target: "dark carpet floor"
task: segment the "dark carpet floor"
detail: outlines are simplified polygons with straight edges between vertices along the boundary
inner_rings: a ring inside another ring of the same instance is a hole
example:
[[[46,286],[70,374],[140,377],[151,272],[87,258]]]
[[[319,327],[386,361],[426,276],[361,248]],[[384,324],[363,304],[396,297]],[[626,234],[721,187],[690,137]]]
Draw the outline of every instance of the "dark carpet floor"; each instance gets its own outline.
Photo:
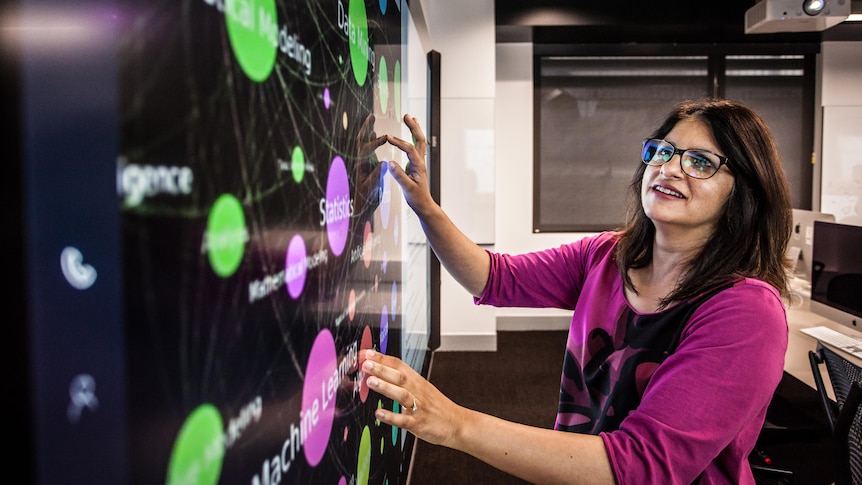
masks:
[[[566,331],[498,331],[498,352],[434,352],[428,379],[458,404],[508,420],[546,428],[553,428],[559,390],[560,372],[565,351]],[[823,433],[822,412],[814,390],[787,374],[778,389],[767,419],[779,428],[785,427],[800,431],[768,430],[759,449],[771,458],[773,467],[794,470],[793,484],[808,485],[830,484],[834,480],[831,459],[831,448]],[[464,453],[417,441],[408,485],[444,484],[473,484],[518,485],[528,483],[503,473]],[[764,484],[789,482],[763,480]]]

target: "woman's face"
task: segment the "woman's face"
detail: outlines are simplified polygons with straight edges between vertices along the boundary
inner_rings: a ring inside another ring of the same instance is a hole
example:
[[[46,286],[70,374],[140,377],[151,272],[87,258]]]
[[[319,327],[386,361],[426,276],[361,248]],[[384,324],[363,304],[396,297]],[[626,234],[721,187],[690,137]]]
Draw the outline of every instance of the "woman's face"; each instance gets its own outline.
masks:
[[[712,234],[733,188],[734,178],[727,166],[723,165],[710,179],[695,179],[685,174],[680,167],[680,155],[674,155],[669,161],[660,166],[647,166],[643,175],[642,194],[642,203],[645,213],[654,223],[658,230],[686,230],[705,238]],[[692,149],[703,149],[725,156],[718,148],[710,129],[697,119],[686,119],[679,122],[667,135],[665,139],[681,150]]]

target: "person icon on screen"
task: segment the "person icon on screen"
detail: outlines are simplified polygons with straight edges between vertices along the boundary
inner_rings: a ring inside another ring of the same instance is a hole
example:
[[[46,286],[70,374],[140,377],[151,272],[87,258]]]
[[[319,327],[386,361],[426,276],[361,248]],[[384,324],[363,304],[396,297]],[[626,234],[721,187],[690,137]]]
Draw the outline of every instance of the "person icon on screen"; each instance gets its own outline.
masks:
[[[541,429],[507,421],[457,405],[398,358],[367,350],[362,364],[370,389],[401,403],[401,413],[379,408],[375,416],[383,422],[408,430],[420,439],[466,452],[508,473],[536,483],[755,483],[748,459],[762,427],[769,402],[781,378],[788,335],[785,311],[790,292],[786,251],[793,221],[789,188],[772,135],[762,118],[747,106],[730,100],[704,99],[679,104],[642,143],[640,162],[633,162],[629,218],[623,228],[587,236],[559,247],[520,255],[499,254],[476,245],[456,227],[429,193],[425,161],[427,142],[418,122],[408,115],[403,118],[416,143],[386,135],[387,142],[402,150],[410,161],[406,171],[393,161],[388,166],[420,220],[431,247],[447,271],[482,305],[563,308],[574,312],[566,345],[555,429]],[[601,164],[603,160],[580,160],[584,163]]]

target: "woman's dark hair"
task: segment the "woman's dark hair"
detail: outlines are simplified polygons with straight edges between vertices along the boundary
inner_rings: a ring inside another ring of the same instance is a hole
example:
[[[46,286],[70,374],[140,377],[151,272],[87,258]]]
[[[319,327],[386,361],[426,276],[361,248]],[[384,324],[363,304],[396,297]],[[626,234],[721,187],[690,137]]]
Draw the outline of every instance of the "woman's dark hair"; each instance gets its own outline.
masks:
[[[788,184],[771,131],[761,117],[746,105],[731,100],[708,98],[679,104],[650,137],[663,139],[681,120],[694,119],[706,125],[712,132],[721,153],[729,159],[727,166],[734,176],[733,189],[716,229],[699,254],[690,260],[691,265],[675,289],[660,302],[660,307],[696,296],[713,287],[740,277],[750,277],[762,280],[774,286],[784,299],[789,297],[788,269],[789,261],[785,254],[792,228],[792,207]],[[644,212],[641,195],[643,175],[647,166],[641,163],[630,184],[628,219],[615,250],[617,264],[627,287],[636,291],[627,269],[646,267],[651,262],[655,231],[655,226]]]

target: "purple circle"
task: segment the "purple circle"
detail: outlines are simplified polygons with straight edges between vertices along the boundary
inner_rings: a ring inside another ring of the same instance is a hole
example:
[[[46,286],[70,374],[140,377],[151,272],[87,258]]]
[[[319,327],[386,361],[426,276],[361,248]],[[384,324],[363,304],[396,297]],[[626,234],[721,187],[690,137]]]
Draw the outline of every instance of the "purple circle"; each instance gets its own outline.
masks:
[[[307,257],[306,248],[303,238],[297,233],[291,240],[286,255],[284,281],[289,294],[293,299],[297,299],[301,294],[303,290],[307,272]]]
[[[330,167],[327,181],[326,198],[321,210],[323,211],[330,246],[335,256],[339,256],[343,251],[345,246],[351,213],[351,204],[348,177],[344,161],[340,156],[335,156]]]
[[[314,341],[306,368],[305,378],[303,384],[302,407],[300,415],[301,427],[308,430],[303,446],[306,459],[309,465],[316,466],[321,460],[326,450],[331,433],[336,403],[337,379],[337,367],[335,346],[333,336],[329,330],[323,328]]]
[[[324,105],[326,109],[329,109],[331,105],[331,94],[329,88],[327,87],[328,88],[324,88],[323,99]]]
[[[380,177],[381,177],[380,186],[381,184],[380,211],[381,221],[383,228],[388,228],[391,210],[392,191],[391,186],[390,177],[387,176],[388,170],[388,165],[383,163]]]
[[[386,306],[387,305],[383,305],[381,316],[380,325],[380,351],[385,354],[387,349],[389,324],[388,319],[388,310]]]

